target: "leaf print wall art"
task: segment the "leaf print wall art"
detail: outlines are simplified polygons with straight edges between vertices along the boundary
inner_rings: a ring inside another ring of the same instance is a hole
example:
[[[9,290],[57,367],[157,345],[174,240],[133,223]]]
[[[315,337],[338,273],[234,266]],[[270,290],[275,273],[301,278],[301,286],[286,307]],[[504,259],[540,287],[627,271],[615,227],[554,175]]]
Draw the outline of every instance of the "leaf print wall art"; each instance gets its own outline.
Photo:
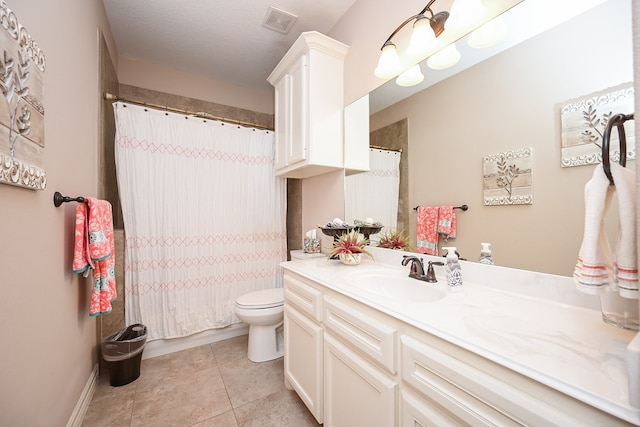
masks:
[[[569,167],[602,163],[602,137],[610,117],[618,113],[628,114],[634,112],[634,92],[633,83],[628,83],[585,96],[578,99],[566,102],[559,106],[562,133],[561,138],[561,167]],[[628,121],[624,124],[626,136],[627,159],[635,159],[635,150],[634,121]],[[610,142],[610,156],[612,162],[618,162],[620,157],[618,136],[617,132],[612,132]]]
[[[484,156],[484,204],[488,206],[515,205],[528,205],[533,204],[532,152],[531,148],[511,151],[490,155]]]
[[[44,158],[44,121],[43,86],[45,66],[45,56],[24,27],[20,24],[15,14],[7,6],[5,0],[0,0],[0,147],[0,183],[13,185],[36,190],[44,190],[46,186],[46,173],[42,167]]]

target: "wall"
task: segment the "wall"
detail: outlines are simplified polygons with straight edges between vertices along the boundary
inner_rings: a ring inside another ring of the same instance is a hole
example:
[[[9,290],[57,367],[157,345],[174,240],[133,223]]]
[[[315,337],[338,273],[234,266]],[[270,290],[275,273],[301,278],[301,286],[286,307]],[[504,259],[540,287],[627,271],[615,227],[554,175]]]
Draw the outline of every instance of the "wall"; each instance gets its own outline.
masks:
[[[230,84],[203,76],[189,73],[146,62],[120,57],[118,65],[118,75],[119,83],[211,102],[215,103],[268,114],[274,114],[274,91],[261,92]]]
[[[491,242],[496,263],[524,269],[571,276],[582,238],[584,210],[583,187],[593,172],[593,166],[560,168],[560,125],[558,107],[560,103],[633,80],[630,2],[610,1],[585,14],[479,64],[373,116],[371,130],[406,117],[409,121],[409,159],[410,205],[469,204],[470,211],[458,214],[459,237],[454,241],[463,256],[477,260],[481,241]],[[529,206],[483,207],[483,156],[526,147],[533,147],[533,174],[534,204]],[[410,235],[415,237],[415,214],[410,221]],[[606,32],[592,30],[602,27],[602,22],[609,22]]]
[[[0,426],[64,426],[70,418],[97,361],[95,319],[88,316],[89,281],[70,272],[72,256],[75,216],[75,202],[55,208],[52,201],[55,190],[71,196],[96,196],[98,187],[98,122],[100,97],[98,91],[98,28],[105,29],[107,43],[112,45],[101,0],[62,0],[54,2],[35,0],[9,0],[7,4],[43,51],[46,58],[46,70],[44,74],[45,146],[44,168],[47,173],[47,188],[43,191],[32,191],[0,184],[0,262],[2,297],[0,301],[0,379]]]

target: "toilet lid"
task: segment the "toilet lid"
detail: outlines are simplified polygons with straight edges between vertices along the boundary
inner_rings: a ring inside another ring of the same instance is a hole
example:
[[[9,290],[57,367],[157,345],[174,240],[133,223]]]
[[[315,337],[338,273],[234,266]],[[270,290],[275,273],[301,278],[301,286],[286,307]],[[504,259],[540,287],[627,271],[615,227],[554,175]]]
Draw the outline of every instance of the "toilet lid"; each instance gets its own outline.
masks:
[[[238,298],[236,302],[237,305],[246,308],[258,309],[263,308],[270,308],[283,305],[284,301],[284,292],[283,288],[272,288],[274,289],[269,289],[251,292],[243,295]]]

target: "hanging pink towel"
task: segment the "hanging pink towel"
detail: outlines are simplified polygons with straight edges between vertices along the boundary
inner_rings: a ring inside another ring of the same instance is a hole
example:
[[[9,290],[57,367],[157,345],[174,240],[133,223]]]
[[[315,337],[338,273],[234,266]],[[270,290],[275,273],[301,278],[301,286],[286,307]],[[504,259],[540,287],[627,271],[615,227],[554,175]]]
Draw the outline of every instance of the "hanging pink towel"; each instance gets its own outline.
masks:
[[[111,304],[117,297],[115,278],[115,251],[112,212],[112,208],[110,202],[87,197],[87,203],[78,203],[76,214],[75,245],[73,267],[74,273],[82,273],[92,270],[93,276],[93,286],[91,294],[90,311],[90,316],[110,313],[112,309]]]
[[[420,253],[432,255],[438,255],[438,234],[437,230],[438,224],[438,207],[418,207],[417,212],[417,252]]]
[[[440,206],[438,209],[438,226],[437,230],[439,235],[443,237],[445,240],[452,239],[456,237],[456,217],[455,210],[453,206]]]

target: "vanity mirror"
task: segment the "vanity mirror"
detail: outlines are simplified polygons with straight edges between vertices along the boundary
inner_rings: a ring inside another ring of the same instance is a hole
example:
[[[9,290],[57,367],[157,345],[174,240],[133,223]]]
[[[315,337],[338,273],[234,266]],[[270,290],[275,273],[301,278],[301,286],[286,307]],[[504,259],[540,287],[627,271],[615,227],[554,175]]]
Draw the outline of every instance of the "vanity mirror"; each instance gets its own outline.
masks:
[[[401,154],[407,163],[405,174],[406,184],[399,190],[407,195],[399,201],[400,220],[415,245],[416,225],[415,206],[469,205],[468,212],[457,212],[458,235],[455,244],[462,256],[470,260],[478,260],[481,242],[490,242],[496,265],[568,276],[572,275],[583,234],[584,214],[584,186],[593,173],[594,166],[561,167],[561,128],[559,107],[567,102],[632,82],[633,74],[630,0],[567,1],[568,9],[559,11],[557,1],[524,1],[505,14],[510,33],[519,41],[504,43],[510,48],[498,53],[499,45],[484,52],[494,56],[477,60],[474,66],[460,64],[447,71],[424,70],[425,81],[415,88],[401,88],[391,81],[370,93],[370,130],[372,135],[392,135],[384,129],[405,123],[406,145]],[[497,153],[508,153],[527,148],[532,149],[533,205],[484,206],[483,198],[483,157]],[[543,25],[544,31],[538,34],[523,36],[527,25],[551,17],[557,22]],[[539,16],[521,13],[525,8],[547,3]],[[510,23],[510,14],[527,16],[526,23]],[[470,50],[461,39],[457,49]],[[612,238],[615,232],[613,222],[609,226]],[[384,140],[376,139],[376,145],[385,146]],[[560,24],[570,13],[577,15]],[[635,169],[635,160],[627,166]],[[463,52],[463,58],[474,54]]]

